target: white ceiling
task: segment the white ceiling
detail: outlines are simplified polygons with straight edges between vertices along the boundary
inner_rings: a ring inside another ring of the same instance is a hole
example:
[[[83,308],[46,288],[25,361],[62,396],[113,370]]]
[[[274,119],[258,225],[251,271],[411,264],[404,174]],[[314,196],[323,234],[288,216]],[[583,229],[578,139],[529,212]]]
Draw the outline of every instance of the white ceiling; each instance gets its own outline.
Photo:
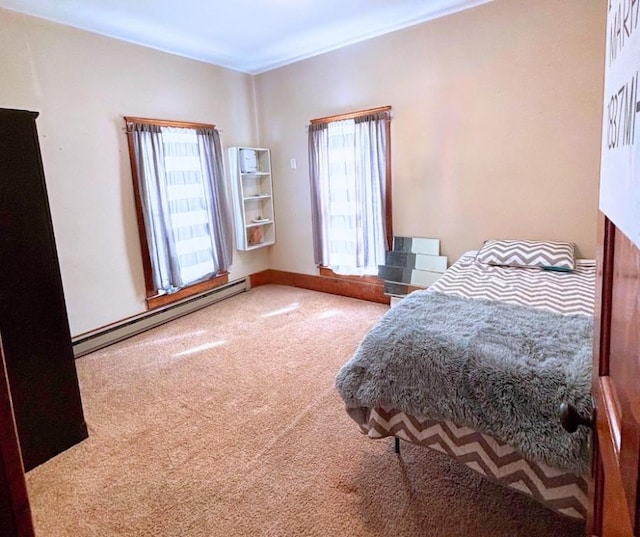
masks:
[[[207,0],[0,0],[0,6],[9,9],[127,41],[248,73],[255,74],[386,33],[488,2],[487,0]]]

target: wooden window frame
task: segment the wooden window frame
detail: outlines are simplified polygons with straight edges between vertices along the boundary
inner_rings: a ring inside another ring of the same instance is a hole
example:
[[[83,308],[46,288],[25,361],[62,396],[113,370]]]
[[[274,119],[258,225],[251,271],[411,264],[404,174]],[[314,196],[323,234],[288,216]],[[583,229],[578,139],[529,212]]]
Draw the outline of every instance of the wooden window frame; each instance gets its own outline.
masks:
[[[391,249],[393,245],[392,212],[392,189],[391,166],[391,138],[390,134],[391,112],[392,107],[389,105],[380,107],[313,119],[309,120],[311,124],[326,124],[338,121],[356,118],[375,113],[386,112],[387,116],[385,124],[387,141],[385,158],[387,162],[385,180],[386,195],[385,212],[385,223],[387,248]],[[377,276],[348,276],[336,274],[330,267],[319,265],[318,268],[321,275],[342,279],[355,279],[355,281],[379,281]]]
[[[144,276],[147,310],[153,310],[223,285],[228,282],[228,272],[221,272],[208,279],[190,284],[173,293],[167,294],[159,294],[153,282],[153,275],[146,226],[144,222],[142,200],[140,194],[140,183],[134,149],[133,134],[133,123],[142,123],[166,127],[189,128],[195,129],[202,128],[215,128],[214,124],[166,120],[128,116],[124,116],[128,145],[134,197]]]

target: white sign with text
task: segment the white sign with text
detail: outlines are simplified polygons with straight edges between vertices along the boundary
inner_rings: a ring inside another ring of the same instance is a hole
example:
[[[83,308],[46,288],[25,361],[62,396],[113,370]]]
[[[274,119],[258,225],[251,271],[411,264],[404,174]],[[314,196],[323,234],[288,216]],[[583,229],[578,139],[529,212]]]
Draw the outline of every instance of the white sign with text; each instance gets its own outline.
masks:
[[[608,4],[603,122],[600,195],[600,209],[636,246],[640,247],[640,87],[640,0],[609,0]]]

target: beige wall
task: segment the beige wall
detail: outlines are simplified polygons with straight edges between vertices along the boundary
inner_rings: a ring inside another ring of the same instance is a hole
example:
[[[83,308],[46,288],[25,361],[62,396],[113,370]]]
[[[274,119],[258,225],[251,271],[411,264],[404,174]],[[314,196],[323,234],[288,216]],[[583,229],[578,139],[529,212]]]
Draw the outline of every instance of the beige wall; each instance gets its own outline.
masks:
[[[392,105],[393,226],[395,235],[437,237],[442,240],[442,251],[453,260],[466,250],[477,248],[488,238],[567,239],[578,243],[580,256],[594,257],[599,167],[606,2],[577,0],[496,0],[491,3],[259,75],[256,80],[262,143],[273,150],[278,241],[271,253],[271,268],[314,274],[305,125],[313,118],[385,105]],[[290,158],[297,159],[297,170],[289,169]]]
[[[0,9],[0,107],[39,110],[38,127],[72,334],[78,334],[144,311],[144,287],[123,115],[216,123],[222,130],[223,145],[260,145],[272,148],[278,243],[272,249],[233,254],[232,280],[270,267],[304,273],[316,273],[313,265],[305,126],[311,118],[384,105],[393,105],[392,127],[394,230],[399,235],[441,237],[443,252],[453,258],[490,237],[568,239],[578,243],[582,256],[594,256],[604,44],[605,3],[576,0],[497,0],[488,4],[253,77]],[[297,169],[290,169],[291,158],[297,159]]]
[[[251,76],[129,44],[0,9],[0,107],[29,109],[41,112],[37,122],[72,335],[78,334],[144,311],[144,285],[123,115],[214,123],[222,130],[223,146],[258,144],[253,84]],[[235,253],[230,277],[234,279],[267,268],[268,252],[255,251],[244,254]]]

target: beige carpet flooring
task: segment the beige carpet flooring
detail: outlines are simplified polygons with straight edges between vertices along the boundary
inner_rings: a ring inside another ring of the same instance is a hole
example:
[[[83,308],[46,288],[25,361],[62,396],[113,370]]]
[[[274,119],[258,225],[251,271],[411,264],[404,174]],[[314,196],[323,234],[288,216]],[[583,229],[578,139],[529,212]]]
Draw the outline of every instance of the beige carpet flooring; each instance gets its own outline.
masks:
[[[392,440],[372,441],[363,436],[345,412],[332,384],[337,370],[349,358],[363,335],[387,309],[381,305],[289,287],[263,286],[214,305],[186,317],[79,359],[77,365],[90,438],[28,473],[27,480],[36,530],[39,537],[170,536],[174,537],[251,536],[465,536],[582,536],[583,525],[555,514],[518,493],[496,486],[437,452],[404,443],[400,459],[393,452]]]

